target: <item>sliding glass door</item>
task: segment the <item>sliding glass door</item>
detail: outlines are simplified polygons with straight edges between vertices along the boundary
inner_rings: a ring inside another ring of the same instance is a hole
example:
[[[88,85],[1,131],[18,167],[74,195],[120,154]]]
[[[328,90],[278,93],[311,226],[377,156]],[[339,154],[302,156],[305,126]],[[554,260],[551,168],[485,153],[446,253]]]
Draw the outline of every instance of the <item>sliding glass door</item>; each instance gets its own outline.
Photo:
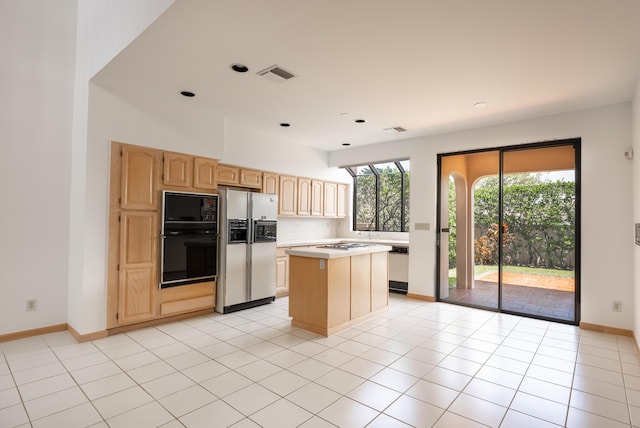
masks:
[[[567,140],[551,143],[440,155],[438,159],[439,175],[438,238],[438,297],[441,301],[578,324],[579,318],[579,140]]]

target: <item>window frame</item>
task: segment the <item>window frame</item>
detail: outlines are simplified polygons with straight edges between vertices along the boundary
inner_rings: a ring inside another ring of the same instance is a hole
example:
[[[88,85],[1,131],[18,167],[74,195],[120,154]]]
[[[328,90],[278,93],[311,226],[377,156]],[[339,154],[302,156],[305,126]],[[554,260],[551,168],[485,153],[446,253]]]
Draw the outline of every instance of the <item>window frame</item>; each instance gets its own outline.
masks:
[[[407,199],[406,188],[406,176],[409,171],[405,170],[401,163],[405,161],[410,161],[409,158],[392,161],[371,163],[367,164],[354,166],[344,168],[351,176],[353,180],[353,195],[352,230],[357,232],[357,221],[358,205],[357,201],[358,189],[358,180],[357,168],[362,167],[368,167],[375,177],[375,229],[368,232],[409,232],[409,226],[406,221],[406,203]],[[400,174],[400,191],[401,195],[400,202],[400,230],[394,231],[384,231],[380,230],[380,201],[381,185],[380,174],[375,166],[382,164],[394,164]]]

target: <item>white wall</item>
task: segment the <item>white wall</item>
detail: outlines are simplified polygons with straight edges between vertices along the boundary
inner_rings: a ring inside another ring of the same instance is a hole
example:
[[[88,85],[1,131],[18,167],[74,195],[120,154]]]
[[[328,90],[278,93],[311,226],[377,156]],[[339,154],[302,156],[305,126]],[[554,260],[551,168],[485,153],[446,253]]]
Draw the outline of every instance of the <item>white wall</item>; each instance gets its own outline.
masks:
[[[224,152],[221,159],[225,163],[279,173],[325,180],[350,183],[351,179],[347,172],[338,168],[330,168],[328,164],[328,152],[297,144],[292,144],[285,139],[273,135],[261,134],[245,128],[231,121],[225,120]]]
[[[171,5],[174,0],[143,0],[132,2],[125,0],[95,0],[78,2],[77,19],[74,98],[73,103],[73,122],[71,148],[71,175],[68,255],[69,259],[68,309],[67,322],[82,334],[103,329],[105,324],[104,309],[96,309],[106,298],[105,280],[98,280],[102,261],[98,257],[104,250],[96,251],[102,241],[93,240],[103,228],[95,226],[96,205],[93,200],[107,195],[95,193],[97,189],[93,187],[96,170],[100,170],[99,157],[92,153],[87,142],[89,111],[89,80]]]
[[[435,297],[435,242],[437,153],[443,153],[576,137],[582,137],[582,267],[581,271],[582,301],[581,321],[595,324],[628,329],[633,328],[633,262],[629,226],[632,222],[632,162],[624,158],[624,151],[632,145],[631,126],[631,105],[627,103],[584,111],[447,134],[332,152],[330,156],[330,165],[337,166],[409,156],[411,160],[412,177],[411,184],[410,283],[410,292]],[[414,222],[431,223],[431,231],[413,231]],[[620,314],[611,311],[612,299],[624,301],[623,310]]]
[[[638,159],[640,159],[640,75],[639,77],[633,102],[633,115],[632,119],[633,137],[633,148],[634,152],[633,167],[633,223],[640,223],[640,167]],[[633,253],[634,277],[634,307],[636,308],[633,327],[636,338],[640,336],[640,246],[634,245]],[[631,233],[635,233],[634,225],[630,225]]]
[[[0,70],[0,82],[3,101],[0,105],[0,193],[1,197],[0,222],[3,226],[0,242],[0,334],[65,323],[67,319],[67,294],[68,258],[70,153],[73,95],[76,15],[76,1],[55,2],[39,0],[4,1],[0,2],[0,51],[2,55]],[[26,313],[26,299],[38,299],[37,311]]]

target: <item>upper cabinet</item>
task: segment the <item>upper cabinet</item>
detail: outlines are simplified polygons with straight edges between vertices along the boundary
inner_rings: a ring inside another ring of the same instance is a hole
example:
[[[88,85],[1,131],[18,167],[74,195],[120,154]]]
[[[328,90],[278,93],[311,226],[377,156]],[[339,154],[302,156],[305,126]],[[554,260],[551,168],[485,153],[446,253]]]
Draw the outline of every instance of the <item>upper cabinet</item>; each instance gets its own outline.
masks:
[[[324,182],[317,180],[312,180],[311,185],[311,216],[324,216],[323,204]]]
[[[181,187],[191,187],[192,181],[192,176],[193,160],[192,156],[177,153],[165,152],[163,155],[163,184],[168,186]]]
[[[297,216],[307,216],[311,215],[311,180],[307,178],[298,178],[298,191],[297,195],[298,201]]]
[[[217,170],[216,175],[217,183],[219,184],[238,185],[240,181],[240,168],[226,165],[219,164]]]
[[[239,184],[244,187],[248,187],[262,189],[262,173],[261,171],[246,169],[240,169],[240,180]]]
[[[217,161],[212,159],[171,152],[165,152],[162,154],[163,164],[162,185],[163,189],[186,191],[211,191],[216,189],[216,171]]]
[[[122,145],[121,150],[120,206],[122,209],[139,210],[155,210],[157,207],[157,200],[158,154],[157,150],[138,146]]]
[[[347,192],[348,186],[343,183],[337,183],[337,217],[347,217]]]
[[[210,190],[214,190],[217,188],[216,181],[216,177],[217,161],[213,159],[194,157],[194,181],[193,186],[198,189]]]
[[[262,172],[260,171],[219,164],[218,166],[216,175],[218,184],[262,189]]]
[[[263,176],[262,193],[271,194],[278,194],[279,190],[279,178],[278,174],[266,172],[263,172]]]
[[[324,216],[329,217],[337,217],[337,183],[325,182],[324,185]]]
[[[297,177],[293,176],[287,176],[281,175],[279,178],[279,215],[286,216],[295,216],[297,213]]]

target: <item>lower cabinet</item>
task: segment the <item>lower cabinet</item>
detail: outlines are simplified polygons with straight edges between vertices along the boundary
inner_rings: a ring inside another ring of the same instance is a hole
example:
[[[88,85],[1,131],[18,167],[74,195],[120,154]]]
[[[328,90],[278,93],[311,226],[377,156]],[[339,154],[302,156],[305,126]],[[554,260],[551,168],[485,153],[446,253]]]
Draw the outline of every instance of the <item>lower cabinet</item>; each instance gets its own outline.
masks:
[[[276,297],[281,297],[288,296],[289,292],[289,256],[285,254],[286,248],[277,248],[276,269]]]
[[[215,297],[215,290],[216,284],[213,280],[209,282],[199,283],[167,288],[160,290],[160,315],[164,316],[210,308],[214,307]]]
[[[323,335],[328,336],[351,326],[385,310],[388,304],[388,252],[383,252],[372,253],[326,259],[289,255],[290,279],[289,314],[292,318],[292,325]]]
[[[157,290],[157,241],[158,233],[156,212],[123,212],[120,217],[119,299],[117,317],[118,324],[127,324],[149,320],[157,316],[156,294]]]

